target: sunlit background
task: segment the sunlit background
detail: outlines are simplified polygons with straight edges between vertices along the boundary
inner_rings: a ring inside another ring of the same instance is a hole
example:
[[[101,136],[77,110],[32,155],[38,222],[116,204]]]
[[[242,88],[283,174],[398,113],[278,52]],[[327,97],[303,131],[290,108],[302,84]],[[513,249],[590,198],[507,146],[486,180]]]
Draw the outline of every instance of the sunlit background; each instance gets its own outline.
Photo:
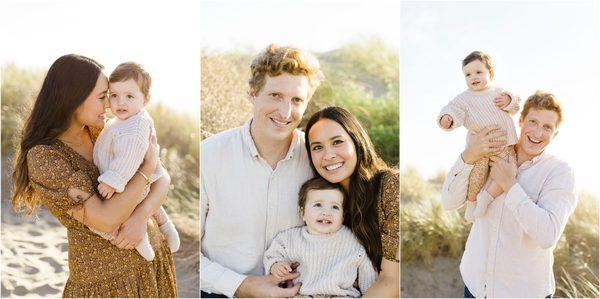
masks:
[[[98,1],[56,0],[51,1],[31,0],[3,0],[0,22],[1,36],[0,65],[13,61],[17,66],[46,69],[59,57],[65,54],[74,53],[90,57],[103,64],[108,75],[120,62],[134,61],[143,65],[152,76],[153,81],[151,102],[162,102],[176,109],[190,114],[197,119],[199,118],[199,84],[200,80],[199,29],[199,1],[120,1],[114,0]]]
[[[490,54],[496,66],[494,84],[520,95],[523,101],[538,89],[549,91],[555,94],[562,100],[564,107],[564,122],[557,137],[553,140],[548,150],[574,166],[578,188],[599,195],[598,172],[599,162],[596,138],[600,108],[599,29],[599,9],[597,1],[549,2],[470,2],[417,2],[403,1],[401,16],[400,75],[401,135],[400,162],[403,169],[412,165],[425,177],[434,176],[439,170],[448,171],[464,148],[466,132],[464,127],[448,133],[442,130],[436,125],[436,118],[442,107],[467,88],[461,70],[461,60],[472,51],[481,50]]]
[[[297,1],[283,1],[279,0],[263,1],[214,1],[201,2],[200,18],[202,47],[207,50],[225,51],[247,49],[251,51],[263,49],[268,44],[292,45],[307,50],[321,52],[337,48],[346,43],[375,35],[381,38],[397,49],[399,44],[399,22],[400,1],[319,1],[315,0]]]

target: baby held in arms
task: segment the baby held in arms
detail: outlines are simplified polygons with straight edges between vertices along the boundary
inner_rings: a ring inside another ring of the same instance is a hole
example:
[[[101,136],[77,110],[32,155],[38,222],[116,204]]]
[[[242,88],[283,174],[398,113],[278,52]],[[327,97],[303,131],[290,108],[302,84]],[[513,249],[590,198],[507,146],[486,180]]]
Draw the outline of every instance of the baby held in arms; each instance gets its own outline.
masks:
[[[115,117],[108,121],[95,143],[93,155],[94,161],[100,172],[98,191],[106,200],[110,200],[115,192],[123,192],[125,186],[135,173],[142,162],[149,145],[149,136],[155,131],[152,119],[144,108],[149,102],[151,77],[139,64],[128,62],[119,65],[109,76],[110,108]],[[176,252],[180,244],[179,234],[162,206],[154,212],[153,216],[166,239],[171,252]],[[140,255],[149,261],[154,260],[154,253],[146,233],[136,248]],[[141,198],[146,197],[150,189],[150,184],[162,176],[165,170],[159,162],[156,169],[149,177],[140,172],[148,182]],[[115,237],[109,234],[92,230],[106,239],[111,240]]]
[[[515,155],[513,145],[517,143],[518,138],[512,116],[520,110],[520,98],[513,94],[500,88],[491,86],[491,82],[494,77],[494,68],[490,56],[480,51],[473,51],[462,61],[462,68],[468,89],[457,96],[443,108],[437,118],[438,125],[443,129],[448,131],[463,125],[471,133],[476,133],[491,125],[496,125],[507,133],[507,144],[498,155],[507,161],[510,155],[514,161]],[[465,217],[471,221],[476,217],[482,216],[490,203],[486,197],[476,198],[486,182],[489,174],[489,155],[475,162],[469,176],[467,192],[467,201],[476,202],[476,206],[468,205]]]

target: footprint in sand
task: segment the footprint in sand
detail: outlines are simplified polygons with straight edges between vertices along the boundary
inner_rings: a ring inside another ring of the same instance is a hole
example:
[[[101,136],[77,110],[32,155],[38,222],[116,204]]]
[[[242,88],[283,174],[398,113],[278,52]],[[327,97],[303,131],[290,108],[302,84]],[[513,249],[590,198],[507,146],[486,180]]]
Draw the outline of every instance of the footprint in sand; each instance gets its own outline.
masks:
[[[29,235],[32,236],[41,236],[42,234],[42,233],[36,230],[30,229],[28,232]]]
[[[38,287],[32,290],[32,293],[42,296],[46,296],[48,295],[60,293],[60,290],[53,287],[47,284],[44,285],[39,287]]]
[[[40,272],[40,270],[34,267],[27,265],[26,265],[22,271],[27,274],[31,274],[30,275],[36,274]]]
[[[58,248],[61,252],[67,252],[68,248],[68,243],[60,243],[55,245],[57,249]]]
[[[23,286],[16,286],[13,291],[13,293],[14,295],[23,296],[29,293],[29,290]]]
[[[1,286],[1,291],[0,296],[4,298],[7,298],[10,294],[11,292],[6,288],[5,287],[3,282]]]
[[[39,259],[41,260],[48,263],[54,268],[54,272],[57,273],[63,272],[62,271],[62,265],[55,261],[53,258],[49,257],[44,257]]]
[[[15,242],[31,244],[38,248],[44,249],[48,247],[47,246],[45,243],[41,242],[36,242],[24,240],[15,240]],[[26,245],[20,244],[17,247],[25,249],[27,249],[28,248],[24,246]]]

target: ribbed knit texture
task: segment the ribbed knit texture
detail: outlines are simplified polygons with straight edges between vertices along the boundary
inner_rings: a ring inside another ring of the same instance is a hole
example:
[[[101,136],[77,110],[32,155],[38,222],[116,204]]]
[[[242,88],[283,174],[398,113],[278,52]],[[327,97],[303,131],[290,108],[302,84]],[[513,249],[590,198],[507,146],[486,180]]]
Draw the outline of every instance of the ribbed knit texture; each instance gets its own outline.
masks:
[[[473,91],[468,89],[454,98],[451,102],[442,109],[437,119],[437,123],[441,127],[440,122],[443,115],[447,114],[451,116],[453,120],[452,126],[448,129],[441,128],[447,130],[451,130],[463,126],[471,132],[476,133],[490,125],[499,125],[501,129],[507,132],[508,141],[507,145],[511,145],[516,144],[518,139],[514,123],[511,116],[518,112],[520,108],[520,97],[496,87],[491,87],[483,91]],[[494,105],[493,101],[495,97],[499,96],[502,92],[508,93],[511,98],[511,101],[503,110]]]
[[[95,142],[93,155],[94,163],[98,168],[100,172],[99,182],[103,182],[116,189],[116,192],[123,192],[124,188],[127,183],[133,176],[141,164],[145,154],[149,146],[149,137],[151,132],[155,132],[152,118],[143,108],[141,111],[125,120],[121,120],[115,117],[108,121]],[[155,181],[162,175],[164,170],[160,162],[157,166],[150,178],[151,182]]]
[[[281,232],[277,235],[266,252],[263,260],[266,274],[270,273],[271,266],[277,261],[300,262],[297,271],[302,275],[293,283],[302,282],[299,295],[329,295],[351,297],[361,297],[361,292],[352,286],[358,276],[359,289],[364,293],[373,283],[377,277],[377,273],[363,248],[349,229],[344,226],[335,233],[323,235],[312,235],[308,232],[307,227],[303,226],[289,229]]]

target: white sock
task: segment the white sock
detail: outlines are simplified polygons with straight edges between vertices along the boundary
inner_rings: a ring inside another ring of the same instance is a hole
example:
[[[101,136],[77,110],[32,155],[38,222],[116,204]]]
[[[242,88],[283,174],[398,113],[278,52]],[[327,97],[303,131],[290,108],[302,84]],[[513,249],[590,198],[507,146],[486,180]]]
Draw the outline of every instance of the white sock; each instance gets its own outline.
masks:
[[[154,258],[155,254],[150,244],[148,235],[146,232],[141,242],[137,245],[135,249],[139,252],[138,253],[148,261],[152,261]]]
[[[168,245],[172,253],[177,252],[180,246],[180,241],[178,233],[174,225],[171,220],[167,220],[166,222],[159,226],[159,227],[161,231],[165,236],[167,240]]]

